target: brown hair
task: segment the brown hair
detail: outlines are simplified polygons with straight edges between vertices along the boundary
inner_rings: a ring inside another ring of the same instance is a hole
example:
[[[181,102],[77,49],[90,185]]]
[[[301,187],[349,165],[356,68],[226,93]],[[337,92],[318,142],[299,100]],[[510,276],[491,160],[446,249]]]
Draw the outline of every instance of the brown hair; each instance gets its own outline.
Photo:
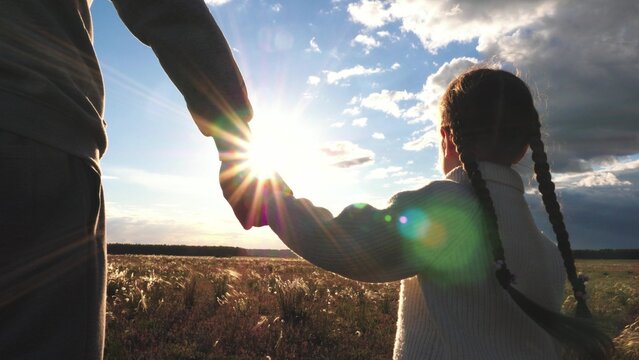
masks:
[[[557,198],[541,136],[539,118],[530,91],[524,81],[508,71],[481,68],[469,71],[459,76],[450,83],[440,102],[441,126],[449,129],[463,167],[479,200],[488,224],[486,236],[497,268],[496,277],[500,284],[527,315],[551,335],[585,358],[606,359],[614,349],[611,339],[596,327],[586,304],[585,280],[577,275],[568,235]],[[498,221],[489,191],[479,169],[478,160],[499,159],[503,162],[515,161],[527,145],[531,147],[536,177],[545,207],[557,240],[557,245],[563,259],[568,278],[577,302],[576,319],[546,309],[532,301],[512,286],[514,277],[507,267],[498,227]]]

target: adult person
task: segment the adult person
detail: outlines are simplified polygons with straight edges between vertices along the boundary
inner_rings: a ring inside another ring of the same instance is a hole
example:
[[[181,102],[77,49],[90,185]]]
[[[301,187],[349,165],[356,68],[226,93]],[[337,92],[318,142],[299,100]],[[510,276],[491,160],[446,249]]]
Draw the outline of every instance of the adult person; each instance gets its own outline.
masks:
[[[93,34],[90,10],[91,0],[7,0],[0,3],[0,359],[101,359],[103,355],[105,303],[105,220],[99,161],[106,151],[107,139],[103,117],[104,101],[102,76],[93,48]],[[234,168],[232,157],[241,142],[246,141],[249,134],[247,124],[253,114],[243,80],[222,33],[202,0],[112,0],[119,15],[131,32],[154,51],[167,74],[184,96],[187,106],[200,131],[207,136],[213,136],[220,153],[227,161],[222,169]],[[241,203],[232,203],[233,209],[241,221],[246,212]],[[231,195],[228,186],[233,178],[223,177],[223,191],[228,200]]]
[[[267,215],[255,222],[256,226],[267,223],[289,248],[315,265],[355,280],[377,282],[402,280],[394,357],[400,359],[560,359],[564,348],[578,352],[583,358],[608,359],[612,345],[611,340],[586,319],[590,314],[586,305],[585,279],[577,275],[566,229],[556,197],[541,136],[539,118],[529,89],[521,79],[505,70],[475,69],[461,75],[451,82],[441,99],[441,166],[446,179],[433,182],[416,191],[400,192],[391,199],[389,208],[379,210],[364,204],[349,206],[338,217],[306,200],[278,191],[284,182],[276,180],[273,187],[264,190],[262,212]],[[555,232],[557,244],[553,243],[537,229],[525,200],[522,178],[510,166],[520,161],[529,147],[532,151],[536,176],[546,209]],[[560,315],[566,276],[571,283],[577,302],[577,318]]]

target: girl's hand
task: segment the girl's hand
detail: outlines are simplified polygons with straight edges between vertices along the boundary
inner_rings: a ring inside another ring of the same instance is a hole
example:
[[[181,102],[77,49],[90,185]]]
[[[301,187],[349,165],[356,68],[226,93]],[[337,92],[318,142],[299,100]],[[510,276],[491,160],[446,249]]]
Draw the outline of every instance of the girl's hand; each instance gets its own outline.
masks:
[[[292,191],[279,174],[275,173],[272,177],[265,179],[259,179],[254,176],[244,161],[223,161],[220,171],[220,183],[224,196],[231,206],[237,218],[244,228],[248,230],[252,227],[259,227],[268,225],[268,201],[274,196],[294,196]]]
[[[255,188],[255,192],[252,197],[248,196],[243,197],[244,207],[250,209],[248,218],[250,226],[261,227],[269,224],[269,211],[281,211],[280,207],[271,207],[270,201],[277,201],[278,198],[293,196],[293,192],[290,188],[284,181],[278,173],[274,173],[270,178],[258,180]]]

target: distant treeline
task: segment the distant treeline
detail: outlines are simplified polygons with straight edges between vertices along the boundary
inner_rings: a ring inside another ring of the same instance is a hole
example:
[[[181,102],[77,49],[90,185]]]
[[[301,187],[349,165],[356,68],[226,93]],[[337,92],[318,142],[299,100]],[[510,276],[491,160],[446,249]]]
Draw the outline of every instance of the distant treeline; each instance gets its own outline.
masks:
[[[293,258],[296,257],[290,250],[274,250],[252,249],[246,249],[238,247],[216,246],[194,246],[182,245],[126,244],[115,243],[106,245],[108,254],[117,255],[129,254],[132,255],[162,255],[185,256],[205,256],[224,257],[243,256]]]
[[[574,257],[578,259],[639,259],[639,249],[602,249],[598,250],[573,250]]]
[[[163,255],[186,256],[204,256],[225,257],[242,256],[265,257],[290,258],[296,258],[295,254],[289,250],[247,249],[238,247],[216,246],[198,246],[176,245],[154,245],[132,244],[108,244],[108,253],[116,255],[121,254],[144,255]],[[578,259],[639,259],[639,249],[602,249],[598,250],[573,250],[574,257]]]
[[[158,245],[136,244],[108,244],[107,253],[117,255],[123,254],[142,255],[164,255],[187,256],[210,256],[221,257],[244,256],[248,255],[247,250],[239,247],[213,246],[196,246],[174,245]]]

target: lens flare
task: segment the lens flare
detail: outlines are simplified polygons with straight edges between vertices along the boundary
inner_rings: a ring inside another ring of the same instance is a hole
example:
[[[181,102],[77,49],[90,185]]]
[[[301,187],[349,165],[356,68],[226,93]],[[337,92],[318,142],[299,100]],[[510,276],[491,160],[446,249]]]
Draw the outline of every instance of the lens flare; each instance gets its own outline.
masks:
[[[430,225],[430,221],[424,212],[423,212],[418,209],[407,209],[399,218],[399,229],[400,233],[405,239],[413,241],[420,241],[427,238]]]
[[[404,240],[405,251],[418,263],[423,265],[431,275],[430,279],[441,285],[448,285],[470,283],[482,280],[488,275],[484,265],[488,256],[483,239],[483,228],[474,203],[472,199],[449,199],[445,202],[439,201],[432,202],[404,210],[399,216],[396,222],[397,229],[400,235]]]

